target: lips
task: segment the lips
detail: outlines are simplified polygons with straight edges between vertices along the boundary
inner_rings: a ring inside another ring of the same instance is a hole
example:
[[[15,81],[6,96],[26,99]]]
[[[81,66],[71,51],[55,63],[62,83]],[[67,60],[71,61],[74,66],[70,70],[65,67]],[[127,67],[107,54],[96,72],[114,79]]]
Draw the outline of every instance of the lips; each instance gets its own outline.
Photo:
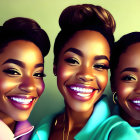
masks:
[[[96,91],[98,90],[89,86],[79,85],[80,84],[76,85],[78,84],[75,85],[71,85],[67,86],[68,90],[70,95],[77,100],[83,101],[87,101],[91,99]]]
[[[137,110],[140,111],[140,98],[136,98],[138,99],[134,99],[130,100],[131,105]]]
[[[36,97],[30,96],[8,96],[9,101],[13,104],[11,105],[15,105],[13,106],[17,108],[17,109],[24,110],[30,109],[32,105],[35,98]]]

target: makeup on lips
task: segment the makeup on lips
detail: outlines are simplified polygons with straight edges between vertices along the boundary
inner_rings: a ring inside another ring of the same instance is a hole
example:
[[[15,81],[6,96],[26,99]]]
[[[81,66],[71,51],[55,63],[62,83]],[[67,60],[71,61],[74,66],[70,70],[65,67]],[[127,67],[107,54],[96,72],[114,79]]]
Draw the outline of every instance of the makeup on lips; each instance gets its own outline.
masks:
[[[81,84],[74,84],[72,85],[68,85],[67,88],[69,93],[74,99],[82,101],[87,101],[91,99],[96,92],[98,92],[98,89],[96,89],[90,86],[86,86]]]
[[[140,98],[136,98],[129,100],[131,106],[137,110],[140,111]]]
[[[8,99],[12,105],[18,109],[22,110],[26,110],[30,109],[33,103],[36,98],[37,97],[29,96],[7,96]]]

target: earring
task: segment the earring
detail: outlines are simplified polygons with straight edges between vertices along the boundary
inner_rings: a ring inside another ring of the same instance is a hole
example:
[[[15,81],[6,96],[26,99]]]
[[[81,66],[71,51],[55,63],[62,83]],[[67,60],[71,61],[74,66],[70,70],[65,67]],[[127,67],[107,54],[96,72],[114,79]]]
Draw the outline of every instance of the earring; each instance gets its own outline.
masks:
[[[116,105],[117,103],[117,97],[116,93],[118,92],[113,92],[113,101]]]

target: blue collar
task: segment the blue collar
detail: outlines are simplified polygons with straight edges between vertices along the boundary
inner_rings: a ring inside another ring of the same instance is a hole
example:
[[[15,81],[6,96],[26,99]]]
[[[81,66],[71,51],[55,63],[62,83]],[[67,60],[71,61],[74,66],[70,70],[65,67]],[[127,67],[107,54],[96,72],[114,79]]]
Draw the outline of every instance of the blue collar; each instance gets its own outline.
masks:
[[[91,116],[86,124],[83,128],[74,138],[77,140],[79,139],[82,140],[88,139],[89,140],[98,126],[107,118],[111,115],[110,110],[108,104],[107,97],[103,95],[101,98],[96,104],[94,108],[94,110]]]

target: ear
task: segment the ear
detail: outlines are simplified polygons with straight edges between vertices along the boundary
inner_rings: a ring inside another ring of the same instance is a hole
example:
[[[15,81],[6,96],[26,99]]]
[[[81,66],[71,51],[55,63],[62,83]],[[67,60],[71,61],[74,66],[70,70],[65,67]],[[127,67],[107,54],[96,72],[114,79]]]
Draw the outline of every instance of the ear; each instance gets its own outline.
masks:
[[[57,69],[55,64],[53,64],[53,72],[56,77],[57,75]]]

